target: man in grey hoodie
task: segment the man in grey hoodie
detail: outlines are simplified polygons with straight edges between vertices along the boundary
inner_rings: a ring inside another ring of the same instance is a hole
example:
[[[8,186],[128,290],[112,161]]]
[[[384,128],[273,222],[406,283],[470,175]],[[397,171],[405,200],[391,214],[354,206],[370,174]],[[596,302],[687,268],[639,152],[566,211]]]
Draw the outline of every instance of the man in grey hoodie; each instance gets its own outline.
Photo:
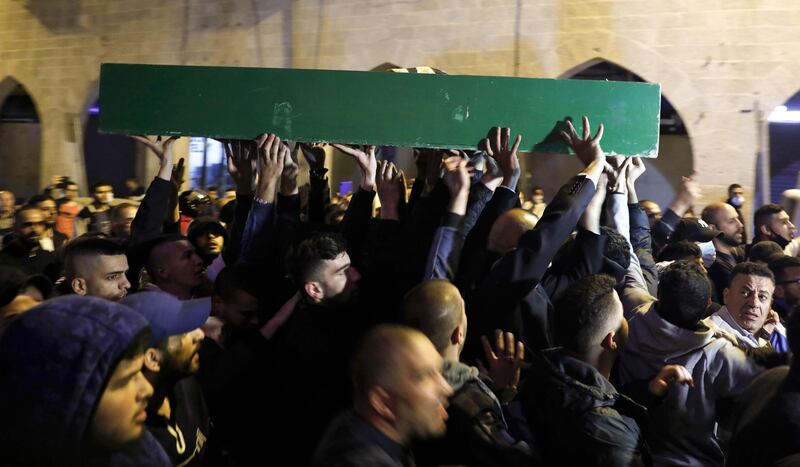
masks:
[[[647,437],[655,465],[720,466],[724,464],[724,455],[715,431],[720,401],[741,392],[763,369],[729,341],[715,336],[715,329],[702,322],[711,299],[711,285],[701,267],[694,262],[678,261],[669,266],[660,277],[657,300],[652,297],[642,299],[631,311],[629,322],[629,341],[624,347],[615,369],[617,382],[621,385],[652,377],[666,364],[678,364],[684,366],[691,374],[695,387],[679,385],[667,394],[662,403],[650,411],[650,430]]]

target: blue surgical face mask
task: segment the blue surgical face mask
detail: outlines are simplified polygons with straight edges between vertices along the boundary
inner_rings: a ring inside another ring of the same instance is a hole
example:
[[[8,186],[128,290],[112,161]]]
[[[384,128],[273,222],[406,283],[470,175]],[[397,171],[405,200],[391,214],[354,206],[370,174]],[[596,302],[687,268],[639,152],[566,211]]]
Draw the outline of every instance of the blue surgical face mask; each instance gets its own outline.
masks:
[[[729,204],[737,208],[740,208],[743,204],[744,200],[744,196],[734,196],[729,198]]]
[[[712,241],[702,243],[696,242],[699,247],[701,251],[702,259],[705,267],[708,268],[715,262],[716,256],[716,251]]]

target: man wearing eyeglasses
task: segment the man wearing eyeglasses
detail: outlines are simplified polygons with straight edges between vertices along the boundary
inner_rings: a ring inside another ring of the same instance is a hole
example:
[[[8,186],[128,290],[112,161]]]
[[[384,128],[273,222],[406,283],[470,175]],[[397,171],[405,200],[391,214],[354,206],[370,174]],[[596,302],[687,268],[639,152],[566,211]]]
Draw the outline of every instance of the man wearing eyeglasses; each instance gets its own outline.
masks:
[[[59,272],[56,257],[50,252],[41,249],[40,241],[45,229],[45,215],[39,208],[32,206],[26,206],[16,211],[12,237],[8,240],[0,253],[0,264],[12,266],[30,275],[35,274],[46,274],[52,281],[57,278]]]
[[[740,347],[754,349],[771,346],[778,352],[788,352],[788,344],[786,340],[786,332],[777,313],[771,309],[773,294],[775,290],[775,277],[768,267],[759,263],[745,262],[737,265],[731,273],[730,286],[723,291],[724,306],[709,318],[716,326],[734,336],[738,342]]]
[[[776,280],[773,308],[776,310],[783,320],[787,320],[795,307],[800,304],[800,258],[789,256],[785,256],[770,262],[769,266],[775,276]]]

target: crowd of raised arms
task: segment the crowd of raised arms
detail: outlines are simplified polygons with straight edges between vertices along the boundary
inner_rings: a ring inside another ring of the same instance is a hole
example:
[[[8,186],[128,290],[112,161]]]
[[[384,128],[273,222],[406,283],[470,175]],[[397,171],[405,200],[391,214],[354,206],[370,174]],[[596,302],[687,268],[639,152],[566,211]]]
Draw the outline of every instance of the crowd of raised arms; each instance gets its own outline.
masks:
[[[179,193],[184,167],[173,162],[173,138],[135,137],[159,158],[159,171],[146,190],[132,182],[128,199],[115,201],[111,184],[94,183],[91,202],[81,204],[77,184],[63,177],[23,202],[8,191],[0,192],[0,464],[12,466],[457,466],[737,466],[800,465],[800,367],[790,358],[800,345],[800,319],[793,316],[800,297],[800,244],[788,214],[780,205],[753,206],[753,219],[743,219],[743,188],[731,184],[727,199],[701,207],[698,181],[684,176],[669,207],[637,198],[637,180],[647,168],[640,158],[606,157],[601,148],[602,124],[593,133],[585,116],[579,134],[571,122],[561,136],[584,167],[546,201],[540,188],[526,196],[518,191],[520,136],[505,128],[492,128],[478,151],[414,149],[416,172],[411,179],[372,147],[333,146],[357,164],[360,174],[354,193],[331,196],[325,169],[326,147],[285,141],[270,133],[251,140],[222,140],[235,190],[214,199],[197,190]],[[309,183],[299,187],[298,176],[307,166]],[[745,223],[752,222],[753,239],[747,241]]]

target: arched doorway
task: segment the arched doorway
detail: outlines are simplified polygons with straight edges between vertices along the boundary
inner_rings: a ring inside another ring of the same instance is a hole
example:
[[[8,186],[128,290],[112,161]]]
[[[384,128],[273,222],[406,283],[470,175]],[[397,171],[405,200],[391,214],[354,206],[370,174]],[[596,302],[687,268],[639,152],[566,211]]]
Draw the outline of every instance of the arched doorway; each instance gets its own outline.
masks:
[[[113,185],[115,195],[119,197],[127,195],[127,190],[125,186],[126,179],[137,176],[137,142],[125,135],[111,134],[102,134],[98,132],[100,110],[99,101],[95,101],[87,110],[83,135],[83,146],[87,185],[85,193],[90,194],[92,185],[101,181]]]
[[[0,82],[0,167],[0,189],[10,190],[16,194],[18,201],[38,193],[41,189],[39,185],[39,177],[41,154],[41,126],[38,112],[34,101],[24,86],[11,77],[7,77]]]
[[[800,91],[785,102],[785,104],[776,108],[769,114],[769,169],[770,201],[774,203],[780,203],[783,191],[800,187],[800,133]]]
[[[662,88],[660,138],[658,159],[645,159],[647,170],[637,184],[639,199],[650,199],[665,207],[671,202],[682,176],[692,175],[693,169],[693,156],[689,137],[681,117],[663,93]],[[547,198],[551,197],[568,177],[579,170],[579,162],[573,158],[558,155],[532,154],[522,159],[525,177],[521,182],[520,188],[525,190],[528,195],[532,186],[541,186],[544,190]],[[640,76],[621,66],[601,59],[594,59],[565,73],[560,79],[577,79],[646,82]],[[591,122],[594,130],[599,122]],[[605,131],[614,131],[607,127]]]

